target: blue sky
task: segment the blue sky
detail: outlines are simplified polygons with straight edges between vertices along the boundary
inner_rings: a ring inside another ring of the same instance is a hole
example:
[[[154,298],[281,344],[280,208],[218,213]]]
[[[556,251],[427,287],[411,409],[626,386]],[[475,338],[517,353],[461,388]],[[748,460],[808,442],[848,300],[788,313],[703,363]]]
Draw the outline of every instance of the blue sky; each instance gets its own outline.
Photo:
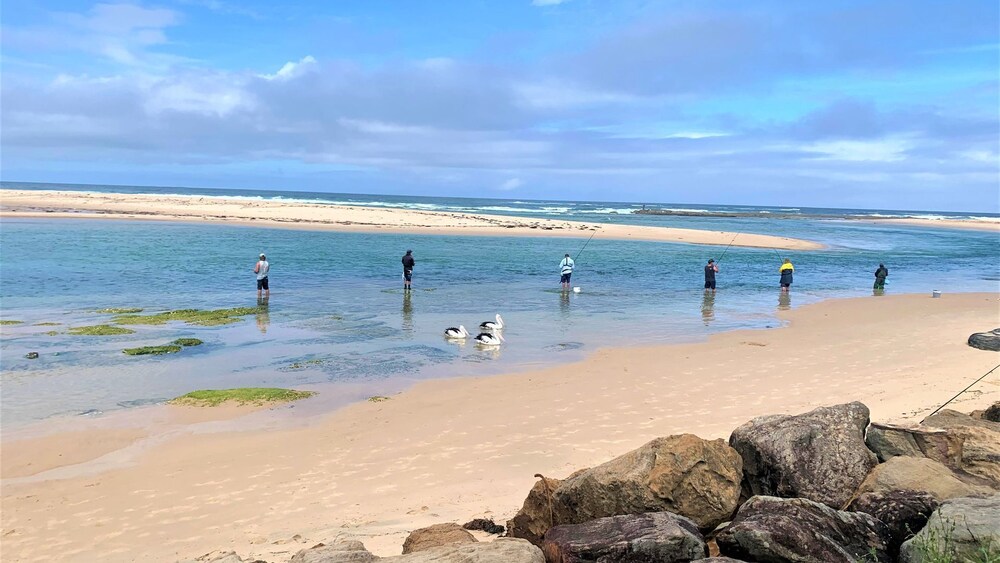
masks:
[[[1000,10],[996,1],[832,1],[822,2],[522,0],[493,1],[356,1],[279,3],[189,0],[131,3],[64,1],[5,3],[2,20],[0,159],[3,180],[247,188],[439,195],[958,210],[1000,212]]]

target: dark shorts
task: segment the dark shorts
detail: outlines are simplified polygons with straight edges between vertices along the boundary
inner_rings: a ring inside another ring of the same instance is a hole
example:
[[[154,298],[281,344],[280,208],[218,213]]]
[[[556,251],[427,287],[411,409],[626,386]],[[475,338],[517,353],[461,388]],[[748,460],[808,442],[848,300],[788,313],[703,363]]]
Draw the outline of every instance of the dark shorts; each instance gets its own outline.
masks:
[[[716,281],[714,280],[706,280],[704,286],[705,289],[716,289]]]
[[[561,283],[570,283],[570,281],[572,273],[568,273],[564,274],[561,274],[561,280],[560,278]]]
[[[781,287],[786,288],[790,287],[791,283],[792,282],[782,282],[780,283]]]
[[[263,289],[264,290],[269,290],[268,278],[266,276],[265,278],[257,280],[257,289],[259,290]]]
[[[408,270],[404,269],[403,274],[404,280],[408,282],[413,280],[412,279],[412,270]]]

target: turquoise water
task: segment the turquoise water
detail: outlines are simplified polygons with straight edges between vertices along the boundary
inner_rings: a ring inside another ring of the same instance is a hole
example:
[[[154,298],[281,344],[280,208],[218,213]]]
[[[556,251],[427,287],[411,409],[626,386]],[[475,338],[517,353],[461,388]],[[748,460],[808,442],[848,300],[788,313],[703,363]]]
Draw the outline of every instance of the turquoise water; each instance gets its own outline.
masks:
[[[160,401],[194,389],[257,385],[298,386],[343,382],[358,383],[375,394],[421,378],[491,374],[573,360],[602,346],[692,341],[723,330],[777,326],[776,311],[828,298],[871,295],[872,272],[881,260],[891,269],[887,292],[1000,291],[1000,237],[996,233],[864,224],[856,221],[748,218],[629,217],[606,213],[592,219],[779,234],[822,241],[831,247],[817,252],[793,252],[642,242],[592,240],[579,258],[573,282],[583,290],[578,295],[558,292],[558,263],[564,253],[577,254],[586,240],[342,233],[227,226],[79,220],[5,220],[1,226],[0,291],[3,319],[25,321],[22,325],[1,327],[2,422],[16,424],[48,417],[120,409]],[[93,312],[104,307],[143,307],[147,312],[185,308],[222,308],[256,305],[252,264],[262,250],[271,262],[272,295],[266,312],[223,327],[138,326],[136,334],[116,337],[68,336],[65,328],[107,321],[111,317]],[[470,330],[499,311],[505,317],[507,342],[498,352],[447,342],[440,335],[445,327],[463,324]],[[120,352],[125,347],[164,343],[184,335],[203,339],[206,345],[164,357],[129,357]],[[788,300],[781,300],[776,286],[779,257],[788,255],[796,264],[796,280]],[[703,263],[722,254],[719,292],[712,298],[701,290]],[[401,292],[400,257],[410,247],[417,258],[413,294]],[[23,358],[29,350],[41,353],[37,361]],[[42,322],[59,322],[61,326],[32,326]]]

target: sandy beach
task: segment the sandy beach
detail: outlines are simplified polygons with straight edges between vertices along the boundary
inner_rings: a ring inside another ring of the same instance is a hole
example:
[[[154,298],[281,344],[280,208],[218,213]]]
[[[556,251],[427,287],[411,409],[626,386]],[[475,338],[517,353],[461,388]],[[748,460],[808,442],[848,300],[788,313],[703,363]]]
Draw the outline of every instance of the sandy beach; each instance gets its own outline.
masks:
[[[530,236],[588,238],[596,230],[602,239],[684,243],[795,250],[823,249],[823,244],[805,240],[758,234],[706,230],[652,227],[606,223],[589,223],[531,218],[354,206],[344,206],[247,199],[64,191],[0,190],[0,218],[25,217],[58,217],[209,222],[304,229],[323,229],[354,232],[398,232],[412,234],[440,234],[494,236]]]
[[[880,219],[872,222],[880,224],[897,224],[922,227],[931,227],[961,229],[994,232],[1000,233],[1000,220],[988,220],[938,219],[916,218],[896,218],[892,219]]]
[[[36,469],[5,462],[2,493],[4,561],[174,561],[224,548],[272,561],[286,561],[297,550],[320,541],[357,537],[378,555],[398,554],[407,531],[429,524],[484,516],[503,521],[517,511],[537,473],[558,477],[607,460],[659,436],[688,432],[707,438],[726,438],[732,429],[756,415],[801,412],[819,406],[861,399],[871,408],[874,421],[917,421],[996,364],[996,354],[967,347],[968,334],[1000,326],[1000,296],[993,294],[947,294],[938,300],[920,294],[827,301],[780,314],[789,324],[775,329],[724,333],[697,344],[603,349],[581,362],[535,371],[500,376],[427,381],[381,403],[356,403],[303,428],[215,433],[174,431],[169,439],[158,439],[143,428],[102,427],[85,442],[54,436],[3,443],[4,458],[43,460]],[[950,406],[968,412],[1000,400],[1000,377],[992,375]],[[52,459],[60,444],[74,444],[66,465]],[[122,456],[108,450],[129,444],[135,455]],[[153,407],[149,419],[172,407]]]

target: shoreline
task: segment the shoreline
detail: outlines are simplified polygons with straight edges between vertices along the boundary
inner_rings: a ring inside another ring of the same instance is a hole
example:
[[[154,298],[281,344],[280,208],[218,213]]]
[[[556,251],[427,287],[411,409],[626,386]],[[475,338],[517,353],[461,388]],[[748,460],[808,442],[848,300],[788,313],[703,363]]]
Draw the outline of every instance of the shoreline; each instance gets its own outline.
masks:
[[[228,198],[217,196],[178,196],[84,192],[19,190],[2,189],[0,193],[0,218],[62,218],[156,220],[187,222],[360,232],[477,236],[517,236],[587,238],[597,231],[603,239],[678,243],[792,250],[821,250],[827,246],[812,241],[760,234],[595,222],[583,222],[496,215],[481,215],[453,212],[421,211],[408,209],[334,205]]]
[[[876,224],[900,224],[910,226],[937,228],[947,228],[982,231],[1000,233],[1000,221],[985,221],[950,219],[932,219],[910,218],[882,218],[884,219],[866,220],[862,220]]]
[[[422,381],[384,403],[356,403],[325,415],[306,427],[194,434],[181,432],[141,450],[137,458],[97,473],[59,479],[4,480],[4,534],[9,554],[28,559],[59,555],[58,546],[102,560],[129,560],[140,554],[159,560],[192,557],[223,547],[281,562],[302,546],[339,537],[361,539],[378,555],[396,554],[406,531],[426,524],[484,516],[505,519],[517,509],[538,472],[557,477],[618,455],[656,436],[690,431],[705,438],[726,437],[734,427],[756,415],[805,411],[816,406],[861,399],[871,407],[873,420],[898,422],[924,415],[993,365],[994,355],[965,346],[967,335],[1000,323],[1000,295],[950,294],[941,300],[915,295],[834,299],[778,314],[788,324],[774,329],[732,331],[710,336],[707,342],[600,349],[579,362],[513,374]],[[958,401],[960,411],[981,407],[1000,397],[1000,380],[994,376]],[[48,531],[41,522],[58,517],[71,523]],[[301,544],[285,540],[301,534]]]

